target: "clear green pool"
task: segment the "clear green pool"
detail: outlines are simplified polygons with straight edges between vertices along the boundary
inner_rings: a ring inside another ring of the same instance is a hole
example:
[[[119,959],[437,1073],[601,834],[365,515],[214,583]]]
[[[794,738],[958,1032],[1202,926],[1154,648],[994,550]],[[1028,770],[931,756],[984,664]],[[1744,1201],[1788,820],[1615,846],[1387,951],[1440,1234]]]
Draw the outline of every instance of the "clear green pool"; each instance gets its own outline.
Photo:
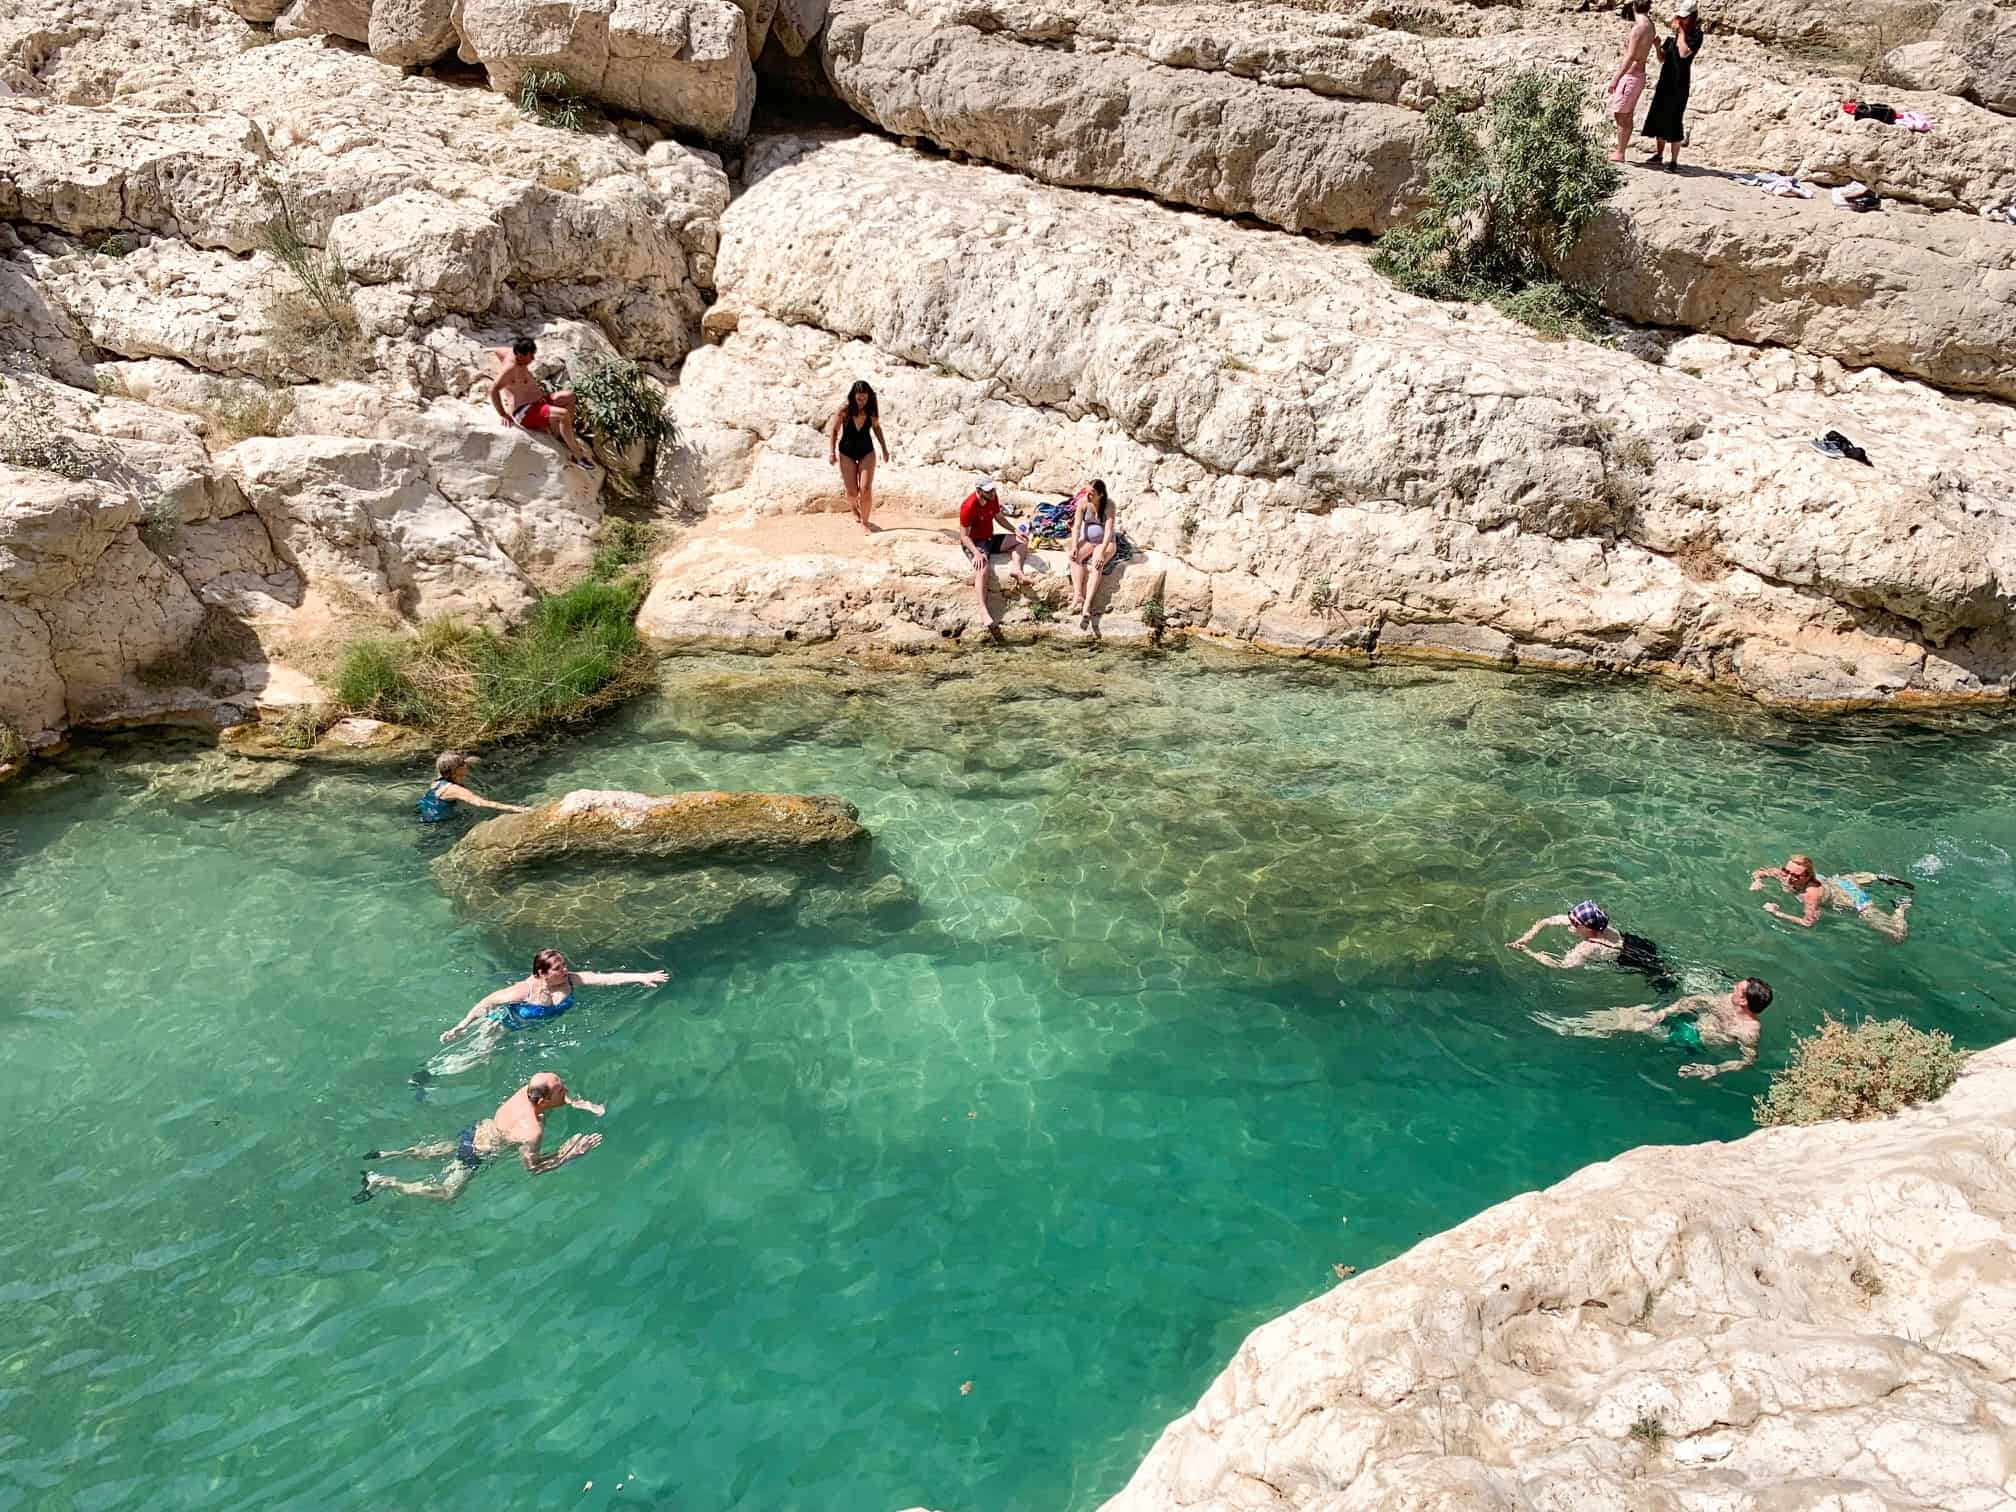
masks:
[[[669,664],[666,692],[556,749],[502,756],[484,770],[494,793],[553,796],[575,786],[772,788],[846,794],[925,905],[916,924],[870,945],[802,934],[637,941],[584,964],[673,968],[668,990],[611,989],[418,1101],[408,1078],[467,1003],[524,968],[442,899],[410,815],[419,774],[303,773],[259,796],[234,789],[245,768],[189,746],[89,749],[0,793],[0,1041],[5,1047],[9,1213],[0,1247],[0,1509],[655,1507],[688,1511],[1092,1508],[1119,1487],[1165,1421],[1189,1406],[1250,1327],[1495,1201],[1635,1144],[1738,1136],[1766,1071],[1821,1014],[1901,1013],[1977,1047],[2016,1034],[2007,924],[2016,887],[2016,743],[1995,720],[1804,726],[1648,689],[1429,671],[1375,673],[1214,657],[1046,652],[959,657],[930,675],[865,665],[696,658]],[[1694,1085],[1664,1045],[1552,1035],[1532,1015],[1635,1001],[1634,977],[1543,972],[1502,947],[1528,920],[1591,893],[1698,973],[1761,971],[1779,988],[1758,1071]],[[456,1207],[350,1199],[365,1148],[454,1132],[543,1063],[610,1107],[601,1151],[549,1177],[485,1170]],[[1918,880],[1914,935],[1900,948],[1841,916],[1808,935],[1767,920],[1745,875],[1791,846],[1832,865],[1903,871]]]

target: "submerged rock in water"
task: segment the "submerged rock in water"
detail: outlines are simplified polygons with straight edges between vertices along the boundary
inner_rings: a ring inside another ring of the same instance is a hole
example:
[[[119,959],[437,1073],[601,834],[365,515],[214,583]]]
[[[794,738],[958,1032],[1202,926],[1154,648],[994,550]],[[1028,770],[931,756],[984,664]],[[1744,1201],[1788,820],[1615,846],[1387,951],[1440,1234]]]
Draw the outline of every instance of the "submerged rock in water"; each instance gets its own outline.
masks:
[[[506,929],[524,929],[579,945],[677,936],[739,920],[792,915],[811,925],[873,921],[893,902],[909,903],[910,893],[898,877],[868,877],[869,837],[854,807],[838,797],[715,792],[651,795],[620,791],[579,790],[524,814],[507,814],[475,826],[435,867],[437,878],[465,909]]]

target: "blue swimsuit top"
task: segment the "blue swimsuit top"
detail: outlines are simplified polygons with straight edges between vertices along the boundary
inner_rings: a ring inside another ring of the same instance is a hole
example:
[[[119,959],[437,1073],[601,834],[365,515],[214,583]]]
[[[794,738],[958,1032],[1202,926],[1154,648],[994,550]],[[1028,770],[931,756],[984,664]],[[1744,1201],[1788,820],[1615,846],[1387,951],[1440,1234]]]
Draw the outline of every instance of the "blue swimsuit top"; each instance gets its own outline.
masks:
[[[447,779],[436,779],[420,797],[417,804],[418,813],[422,822],[435,823],[450,817],[449,810],[458,804],[459,800],[442,796],[439,790],[447,784]]]
[[[574,1000],[571,990],[565,996],[550,1005],[525,1002],[507,1003],[489,1010],[487,1017],[508,1029],[516,1030],[534,1021],[557,1018],[572,1008]]]

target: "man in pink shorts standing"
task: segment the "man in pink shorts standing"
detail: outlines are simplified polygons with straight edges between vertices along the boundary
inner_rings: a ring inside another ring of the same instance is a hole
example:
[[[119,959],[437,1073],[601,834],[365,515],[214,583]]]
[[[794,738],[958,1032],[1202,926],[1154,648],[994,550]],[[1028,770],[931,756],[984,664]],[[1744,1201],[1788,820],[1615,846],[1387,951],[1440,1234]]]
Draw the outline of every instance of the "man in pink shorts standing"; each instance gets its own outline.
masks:
[[[1635,115],[1635,108],[1646,84],[1646,62],[1655,37],[1655,28],[1650,15],[1652,0],[1626,0],[1624,14],[1631,24],[1617,69],[1608,87],[1606,105],[1617,128],[1616,146],[1610,155],[1610,161],[1621,163],[1625,161]]]
[[[500,369],[489,390],[490,401],[506,424],[528,431],[550,431],[558,436],[576,467],[593,471],[593,460],[574,429],[573,418],[577,401],[571,389],[550,393],[530,369],[537,345],[531,338],[518,338],[510,348],[493,349]]]

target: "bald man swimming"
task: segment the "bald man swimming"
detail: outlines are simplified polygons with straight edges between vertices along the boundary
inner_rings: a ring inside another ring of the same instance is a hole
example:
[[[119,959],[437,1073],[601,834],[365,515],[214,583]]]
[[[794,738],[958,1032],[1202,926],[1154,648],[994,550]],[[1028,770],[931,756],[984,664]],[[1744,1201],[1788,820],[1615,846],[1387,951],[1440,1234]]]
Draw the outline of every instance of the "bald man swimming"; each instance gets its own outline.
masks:
[[[404,1149],[367,1152],[365,1159],[422,1159],[453,1158],[436,1181],[410,1182],[369,1170],[362,1173],[362,1186],[352,1201],[365,1202],[382,1190],[451,1203],[481,1166],[515,1144],[523,1167],[532,1175],[544,1174],[595,1149],[603,1138],[599,1133],[571,1135],[550,1155],[539,1154],[546,1114],[562,1106],[578,1107],[600,1118],[606,1110],[602,1105],[570,1096],[559,1074],[542,1070],[503,1102],[491,1117],[462,1130],[455,1140],[415,1145]]]

